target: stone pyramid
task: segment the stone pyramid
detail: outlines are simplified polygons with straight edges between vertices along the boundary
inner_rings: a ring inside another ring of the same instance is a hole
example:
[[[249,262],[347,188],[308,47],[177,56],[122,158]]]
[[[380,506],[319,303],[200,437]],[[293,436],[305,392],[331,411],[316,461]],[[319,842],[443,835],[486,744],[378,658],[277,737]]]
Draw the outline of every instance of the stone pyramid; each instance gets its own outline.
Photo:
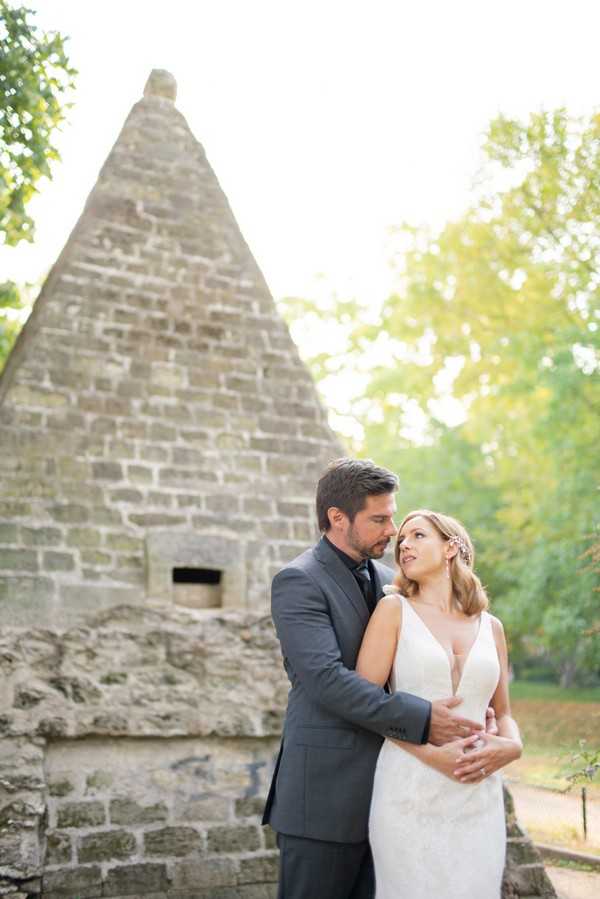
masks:
[[[304,366],[202,148],[175,106],[176,84],[170,74],[155,69],[148,80],[143,98],[133,107],[63,251],[46,282],[0,380],[0,623],[69,625],[91,613],[121,603],[173,602],[192,607],[266,608],[270,575],[315,538],[313,498],[316,477],[327,461],[343,452],[329,427],[309,372]]]

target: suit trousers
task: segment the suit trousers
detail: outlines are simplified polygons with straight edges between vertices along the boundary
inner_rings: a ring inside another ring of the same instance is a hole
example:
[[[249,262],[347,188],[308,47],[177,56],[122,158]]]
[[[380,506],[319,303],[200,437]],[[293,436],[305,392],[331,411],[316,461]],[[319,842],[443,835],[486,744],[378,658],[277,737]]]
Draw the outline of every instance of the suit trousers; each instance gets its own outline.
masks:
[[[359,843],[339,843],[286,835],[278,833],[277,842],[280,850],[278,899],[374,899],[375,885],[373,864],[370,847],[367,841]]]

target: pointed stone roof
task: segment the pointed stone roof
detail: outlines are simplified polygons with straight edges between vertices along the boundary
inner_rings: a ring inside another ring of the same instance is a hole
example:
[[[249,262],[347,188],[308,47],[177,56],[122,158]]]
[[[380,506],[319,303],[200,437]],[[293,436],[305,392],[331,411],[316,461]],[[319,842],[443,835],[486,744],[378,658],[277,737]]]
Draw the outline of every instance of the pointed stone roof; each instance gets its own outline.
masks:
[[[270,575],[315,537],[313,500],[316,478],[328,460],[342,453],[304,366],[202,148],[174,104],[177,86],[170,73],[154,70],[142,98],[131,111],[63,251],[47,280],[0,379],[0,623],[69,624],[113,603],[147,603],[149,599],[168,600],[170,567],[200,565],[233,571],[226,605],[266,607]]]

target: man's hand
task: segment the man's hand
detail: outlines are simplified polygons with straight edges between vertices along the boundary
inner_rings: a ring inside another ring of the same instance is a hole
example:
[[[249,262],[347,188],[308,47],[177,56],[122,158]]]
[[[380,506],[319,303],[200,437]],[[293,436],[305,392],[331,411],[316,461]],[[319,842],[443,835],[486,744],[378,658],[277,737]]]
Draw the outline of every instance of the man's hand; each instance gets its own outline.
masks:
[[[440,746],[448,742],[464,738],[483,731],[482,724],[455,715],[451,710],[462,702],[461,698],[455,696],[447,699],[432,702],[430,726],[428,740],[435,745]]]
[[[486,727],[485,729],[487,734],[496,736],[499,732],[495,712],[492,707],[488,707],[486,713]]]

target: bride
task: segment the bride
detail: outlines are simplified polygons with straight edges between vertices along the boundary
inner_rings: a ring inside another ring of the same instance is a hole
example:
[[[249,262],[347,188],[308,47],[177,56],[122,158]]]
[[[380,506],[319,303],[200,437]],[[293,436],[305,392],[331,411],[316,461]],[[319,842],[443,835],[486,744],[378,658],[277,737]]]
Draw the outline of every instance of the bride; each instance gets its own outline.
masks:
[[[434,701],[452,694],[462,697],[461,714],[481,723],[482,733],[443,746],[417,745],[385,739],[376,766],[369,826],[376,878],[376,899],[500,899],[506,840],[501,778],[498,770],[521,755],[522,745],[516,723],[509,712],[507,647],[501,622],[487,612],[488,601],[484,588],[473,571],[474,549],[463,525],[451,517],[421,509],[406,516],[399,529],[394,553],[400,572],[371,617],[355,668],[367,680]],[[498,735],[485,734],[485,712],[490,703],[497,716]]]

